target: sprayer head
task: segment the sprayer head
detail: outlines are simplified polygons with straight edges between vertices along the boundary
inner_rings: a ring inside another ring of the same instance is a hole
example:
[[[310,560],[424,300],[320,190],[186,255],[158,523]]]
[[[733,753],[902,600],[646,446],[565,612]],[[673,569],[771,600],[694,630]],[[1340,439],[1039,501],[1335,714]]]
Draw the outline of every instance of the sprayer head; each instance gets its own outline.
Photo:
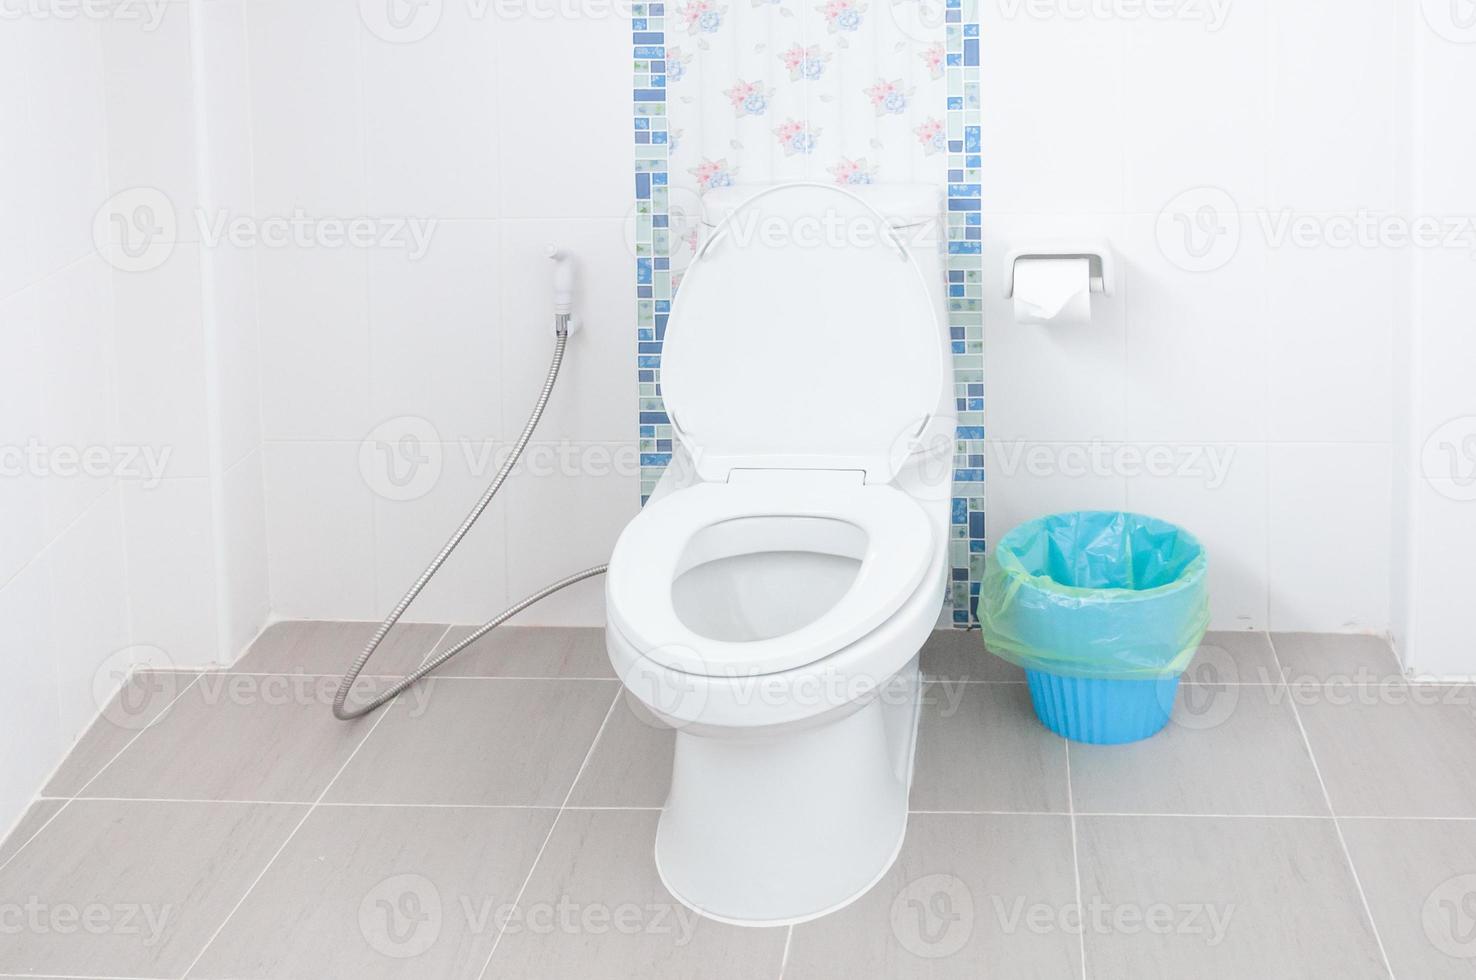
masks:
[[[546,248],[546,254],[555,264],[553,279],[553,308],[556,316],[562,315],[566,318],[572,313],[574,301],[575,279],[574,258],[566,251],[550,243]]]

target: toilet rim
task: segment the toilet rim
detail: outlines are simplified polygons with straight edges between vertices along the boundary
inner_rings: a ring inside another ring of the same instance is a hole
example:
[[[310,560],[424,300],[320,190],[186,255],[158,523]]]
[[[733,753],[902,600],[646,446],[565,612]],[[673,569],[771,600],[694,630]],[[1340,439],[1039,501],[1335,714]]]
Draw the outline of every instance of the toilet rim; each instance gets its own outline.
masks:
[[[887,485],[805,485],[804,481],[757,483],[702,484],[682,490],[649,505],[623,532],[611,558],[606,588],[607,614],[612,625],[651,662],[683,673],[709,677],[738,677],[777,673],[814,664],[867,635],[896,613],[926,580],[936,549],[933,526],[920,506],[906,494]],[[790,633],[755,641],[721,641],[700,635],[683,624],[673,604],[672,587],[695,535],[724,522],[748,517],[795,517],[828,519],[848,523],[864,532],[865,540],[855,578],[844,595],[820,616]]]

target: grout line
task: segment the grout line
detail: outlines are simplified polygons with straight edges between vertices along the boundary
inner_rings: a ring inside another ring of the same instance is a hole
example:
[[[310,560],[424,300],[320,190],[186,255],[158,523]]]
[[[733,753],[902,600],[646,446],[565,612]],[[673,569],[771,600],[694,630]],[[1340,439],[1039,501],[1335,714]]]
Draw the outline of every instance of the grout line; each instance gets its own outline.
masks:
[[[81,798],[83,793],[107,771],[146,732],[164,720],[181,700],[199,681],[203,674],[196,674],[152,720],[138,731],[81,786],[69,798],[74,799]],[[99,712],[98,720],[102,720],[107,709],[106,703]],[[131,673],[129,679],[125,681],[125,685],[136,675]],[[119,694],[124,689],[120,687]]]
[[[778,977],[778,980],[784,980],[785,975],[788,965],[794,929],[794,925],[790,924],[787,928]]]
[[[0,871],[2,871],[22,853],[28,845],[34,841],[40,834],[70,806],[73,801],[67,798],[59,808],[39,826],[35,832],[17,846],[10,856],[0,863]],[[48,798],[38,798],[26,807],[28,813],[31,806]]]
[[[1329,792],[1295,699],[1289,698],[1293,714],[1328,810],[1333,822],[1333,826],[1369,925],[1388,975],[1392,980],[1396,976],[1373,916],[1372,911],[1341,827],[1340,820],[1333,806]],[[1278,670],[1285,676],[1285,671],[1279,657],[1274,640],[1268,631],[1267,635]]]
[[[1077,817],[1072,786],[1070,755],[1070,741],[1063,739],[1065,746],[1065,768],[1071,837],[1076,906],[1079,924],[1084,913],[1083,909],[1081,879],[1078,842]],[[1085,927],[1077,929],[1082,980],[1087,980],[1087,965],[1085,941]]]
[[[365,733],[325,785],[315,802],[308,806],[307,810],[265,864],[205,943],[197,955],[180,975],[182,979],[189,976],[234,916],[245,903],[315,811],[346,768],[352,763],[368,740],[400,700],[400,695],[382,707]]]
[[[569,802],[600,741],[621,698],[623,689],[616,691],[608,709],[598,728],[561,804],[558,811],[547,832],[510,907],[515,911],[519,906],[563,813],[571,808]],[[510,915],[503,920],[482,968],[478,975],[479,980],[486,978],[497,949],[511,919]]]

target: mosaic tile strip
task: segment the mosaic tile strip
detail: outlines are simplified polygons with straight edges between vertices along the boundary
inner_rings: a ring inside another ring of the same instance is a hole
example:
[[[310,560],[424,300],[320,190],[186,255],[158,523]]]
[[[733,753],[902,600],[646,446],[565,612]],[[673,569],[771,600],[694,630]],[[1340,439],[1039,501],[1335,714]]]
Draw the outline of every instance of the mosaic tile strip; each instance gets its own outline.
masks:
[[[946,153],[949,329],[953,349],[958,417],[950,536],[951,577],[947,594],[955,626],[972,623],[984,555],[982,314],[981,309],[979,34],[976,0],[946,0],[945,23],[917,32],[924,6],[904,0],[870,4],[877,27],[867,33],[867,4],[838,0],[818,4],[787,0],[741,8],[702,0],[675,7],[660,3],[635,4],[632,35],[635,214],[634,231],[638,343],[639,441],[643,505],[671,458],[673,434],[660,392],[662,343],[673,294],[693,250],[698,189],[731,181],[741,168],[743,181],[794,178],[833,179],[840,183],[942,178],[939,160]],[[725,41],[725,26],[737,37],[742,66],[730,65]],[[675,160],[678,142],[701,151],[693,167]],[[821,145],[839,138],[842,163],[831,165]],[[772,60],[783,69],[773,85],[758,66]],[[758,141],[743,127],[773,128]],[[673,97],[671,82],[697,93]],[[864,73],[856,74],[857,45],[861,45]],[[733,67],[737,83],[712,66]],[[707,115],[714,100],[730,112]],[[716,84],[721,100],[701,94]],[[869,149],[875,158],[869,165],[857,155]],[[904,127],[887,129],[892,113]],[[907,103],[916,95],[920,113]]]

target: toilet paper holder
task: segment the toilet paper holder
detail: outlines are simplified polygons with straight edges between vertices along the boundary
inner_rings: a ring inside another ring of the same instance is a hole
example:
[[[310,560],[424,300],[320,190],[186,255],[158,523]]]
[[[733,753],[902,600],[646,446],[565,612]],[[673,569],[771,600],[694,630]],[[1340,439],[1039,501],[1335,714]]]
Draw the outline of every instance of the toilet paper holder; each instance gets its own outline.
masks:
[[[1014,292],[1016,265],[1020,260],[1085,258],[1089,262],[1090,293],[1113,296],[1115,277],[1115,258],[1110,243],[1105,240],[1073,240],[1066,241],[1036,242],[1010,249],[1006,254],[1004,262],[1004,296],[1012,299]]]

